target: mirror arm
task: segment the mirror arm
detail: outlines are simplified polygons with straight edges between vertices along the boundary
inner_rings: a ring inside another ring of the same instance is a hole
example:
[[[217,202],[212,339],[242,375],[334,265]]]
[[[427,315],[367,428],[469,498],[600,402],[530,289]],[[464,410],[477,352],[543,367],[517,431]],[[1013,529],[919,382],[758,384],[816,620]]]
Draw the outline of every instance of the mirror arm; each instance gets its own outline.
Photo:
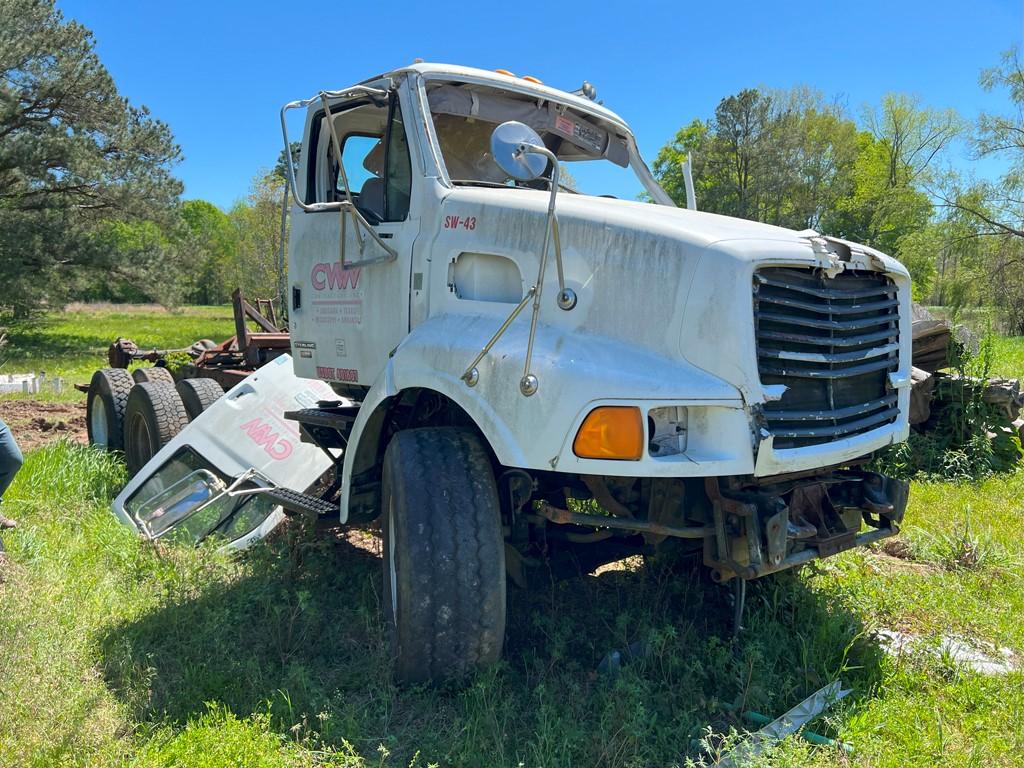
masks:
[[[551,191],[548,207],[548,230],[546,230],[542,262],[546,261],[549,244],[549,237],[553,241],[559,288],[557,303],[560,308],[567,311],[573,309],[577,302],[575,292],[566,288],[565,282],[559,226],[555,204],[556,197],[559,187],[560,165],[555,154],[545,148],[527,144],[522,144],[517,151],[523,153],[539,154],[547,158],[552,165]]]
[[[387,91],[367,86],[358,85],[339,91],[323,91],[316,96],[306,99],[289,102],[280,109],[280,119],[285,149],[287,177],[294,201],[304,212],[316,212],[339,209],[339,203],[306,203],[298,193],[291,153],[290,142],[287,129],[286,113],[292,109],[304,109],[325,96],[329,98],[338,98],[359,95],[364,95],[375,101],[379,99],[386,100],[388,96]]]
[[[523,298],[513,310],[507,318],[470,364],[460,378],[469,386],[475,386],[479,377],[477,366],[524,308],[536,292],[536,285],[528,290]]]
[[[395,260],[398,255],[397,251],[392,247],[386,243],[366,220],[354,205],[350,208],[358,226],[361,225],[376,243],[385,251],[384,255],[362,259],[355,262],[346,262],[344,259],[344,253],[342,251],[342,268],[347,269],[354,266],[362,266],[375,263]],[[349,205],[349,201],[342,201],[341,205],[347,208]]]
[[[538,322],[547,263],[553,239],[559,291],[557,303],[560,308],[567,311],[575,307],[577,300],[575,292],[566,288],[558,222],[555,203],[559,186],[560,166],[557,156],[541,144],[519,139],[510,158],[515,167],[521,165],[530,174],[529,178],[535,178],[541,174],[531,168],[532,164],[523,162],[524,155],[535,154],[546,158],[552,169],[545,235],[535,283],[473,360],[460,378],[471,388],[480,380],[477,366],[532,298],[533,305],[523,375],[520,381],[520,392],[529,398],[537,391],[539,384],[537,377],[531,373],[532,356]],[[519,128],[536,138],[536,134],[528,129],[513,122],[502,125],[515,129]],[[498,133],[497,128],[491,142],[493,147]],[[515,171],[508,170],[509,175],[516,177]],[[505,169],[505,165],[499,160],[499,166]]]
[[[321,91],[317,96],[304,100],[290,102],[282,107],[280,114],[283,137],[289,162],[286,163],[287,183],[291,190],[293,201],[305,212],[311,213],[338,210],[342,216],[342,239],[340,245],[340,258],[343,269],[397,259],[397,251],[383,241],[355,206],[340,157],[340,149],[332,115],[326,100],[363,94],[375,102],[388,99],[388,91],[364,86],[356,86],[342,91]],[[345,187],[347,200],[331,202],[306,203],[298,194],[293,164],[290,160],[290,144],[287,129],[286,112],[291,109],[305,108],[317,101],[323,103],[332,140]],[[350,262],[345,261],[344,245],[345,217],[346,212],[352,217],[361,255],[363,251],[363,240],[361,228],[366,230],[387,255]]]
[[[542,254],[541,265],[541,272],[537,280],[542,281],[550,243],[553,238],[559,286],[559,307],[570,310],[573,306],[563,306],[562,298],[566,292],[558,223],[555,205],[560,175],[560,166],[557,156],[545,147],[525,143],[520,145],[515,154],[538,154],[546,158],[552,166],[552,176],[550,182],[550,194],[547,212],[548,222]]]
[[[320,96],[325,112],[339,171],[345,190],[345,199],[337,203],[341,218],[340,229],[339,257],[342,269],[385,261],[391,261],[397,258],[397,251],[385,243],[358,210],[351,193],[351,189],[341,156],[341,148],[333,118],[327,99],[329,94],[321,91]],[[360,254],[364,255],[363,227],[375,241],[388,255],[363,259],[353,262],[346,262],[345,255],[346,227],[345,218],[347,213],[351,219]]]
[[[548,219],[538,273],[537,281],[534,287],[534,301],[523,375],[520,381],[520,390],[523,395],[529,397],[537,391],[539,384],[536,376],[531,373],[532,357],[547,261],[551,242],[554,239],[555,258],[559,285],[558,306],[564,310],[571,310],[576,304],[575,293],[566,289],[565,284],[558,224],[555,203],[558,190],[559,164],[557,156],[545,147],[536,145],[523,143],[516,149],[519,155],[528,153],[541,155],[547,158],[552,166],[551,189],[547,213]]]
[[[319,95],[324,111],[332,142],[335,158],[342,181],[347,205],[339,208],[342,219],[341,226],[342,234],[340,242],[340,262],[344,265],[345,232],[344,217],[346,213],[353,217],[353,224],[360,254],[364,253],[364,241],[358,224],[355,220],[355,206],[351,191],[349,182],[342,158],[341,146],[328,101],[327,93],[321,91]]]

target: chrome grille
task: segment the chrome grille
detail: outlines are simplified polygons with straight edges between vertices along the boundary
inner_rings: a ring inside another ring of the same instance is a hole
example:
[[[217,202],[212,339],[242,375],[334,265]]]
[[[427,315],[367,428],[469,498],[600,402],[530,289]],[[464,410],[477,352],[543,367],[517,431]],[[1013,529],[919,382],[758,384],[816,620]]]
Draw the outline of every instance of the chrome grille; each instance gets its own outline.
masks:
[[[898,417],[897,396],[888,383],[888,373],[898,370],[899,346],[899,305],[896,286],[886,275],[868,271],[844,271],[830,279],[818,270],[791,268],[766,268],[755,272],[753,290],[758,367],[762,385],[785,385],[782,397],[765,403],[764,412],[777,449],[826,443],[866,432],[894,421]]]

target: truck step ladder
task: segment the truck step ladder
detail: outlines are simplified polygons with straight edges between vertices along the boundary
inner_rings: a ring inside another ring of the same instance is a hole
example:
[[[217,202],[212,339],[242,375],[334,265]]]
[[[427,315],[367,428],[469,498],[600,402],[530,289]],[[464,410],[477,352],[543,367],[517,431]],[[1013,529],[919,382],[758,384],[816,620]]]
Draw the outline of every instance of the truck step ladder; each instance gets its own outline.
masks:
[[[318,497],[305,494],[284,487],[274,487],[265,491],[260,494],[279,504],[286,512],[296,514],[311,514],[317,516],[324,516],[338,513],[338,508],[336,504],[325,501]]]
[[[320,401],[317,408],[308,408],[284,413],[284,418],[299,422],[303,440],[317,445],[326,451],[330,449],[345,449],[359,409],[359,404],[346,405],[339,402]]]

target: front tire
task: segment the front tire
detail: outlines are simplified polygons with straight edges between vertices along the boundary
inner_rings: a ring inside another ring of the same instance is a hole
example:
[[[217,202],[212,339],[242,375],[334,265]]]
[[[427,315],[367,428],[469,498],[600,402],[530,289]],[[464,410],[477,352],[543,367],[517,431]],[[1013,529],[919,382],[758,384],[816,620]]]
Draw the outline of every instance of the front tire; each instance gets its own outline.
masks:
[[[479,438],[469,431],[452,428],[425,428],[398,432],[387,447],[383,467],[384,611],[389,630],[396,679],[406,683],[433,682],[460,677],[500,659],[504,637],[506,609],[504,550],[498,495],[489,457]]]

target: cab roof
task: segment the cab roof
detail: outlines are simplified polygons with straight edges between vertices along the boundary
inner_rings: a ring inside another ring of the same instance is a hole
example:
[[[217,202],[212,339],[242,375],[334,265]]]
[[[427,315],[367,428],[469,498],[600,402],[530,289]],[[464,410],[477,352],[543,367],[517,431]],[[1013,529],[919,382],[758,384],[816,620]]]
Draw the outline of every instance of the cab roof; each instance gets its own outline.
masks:
[[[597,116],[616,124],[631,133],[627,123],[615,113],[599,104],[584,97],[543,84],[534,83],[517,76],[503,74],[495,71],[442,63],[418,62],[362,81],[365,84],[384,78],[413,73],[432,79],[478,82],[490,86],[531,94],[566,104],[583,112]]]

